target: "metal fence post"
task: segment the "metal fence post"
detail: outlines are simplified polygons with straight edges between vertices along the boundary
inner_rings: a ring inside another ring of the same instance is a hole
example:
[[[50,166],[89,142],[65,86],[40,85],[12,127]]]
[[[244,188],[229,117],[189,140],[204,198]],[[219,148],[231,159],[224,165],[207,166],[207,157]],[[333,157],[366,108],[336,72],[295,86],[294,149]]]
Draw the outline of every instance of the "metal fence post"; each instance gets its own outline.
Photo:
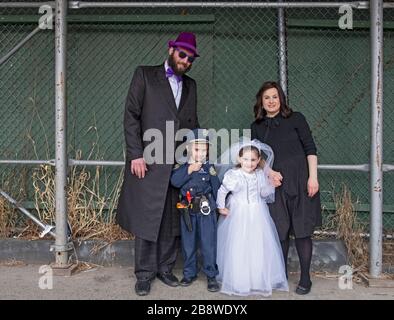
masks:
[[[56,243],[55,247],[56,257],[56,265],[60,267],[68,265],[67,238],[67,201],[66,194],[68,157],[67,156],[67,137],[66,118],[67,114],[66,93],[66,47],[67,25],[66,17],[67,11],[67,0],[57,0],[55,8],[55,108],[56,106],[55,117],[56,130],[55,137],[56,141],[55,152],[55,158],[56,172],[55,176],[56,208]]]
[[[282,88],[288,100],[289,100],[288,93],[288,86],[287,88],[288,80],[287,55],[287,38],[286,29],[285,8],[278,8],[278,19],[277,23],[278,33],[278,48],[279,56],[278,54],[279,64],[279,81]],[[278,2],[284,2],[282,0]]]
[[[370,13],[371,27],[370,32],[371,46],[371,128],[370,179],[371,206],[370,219],[370,273],[371,277],[379,277],[382,271],[382,220],[383,198],[383,136],[383,39],[383,0],[370,1]]]

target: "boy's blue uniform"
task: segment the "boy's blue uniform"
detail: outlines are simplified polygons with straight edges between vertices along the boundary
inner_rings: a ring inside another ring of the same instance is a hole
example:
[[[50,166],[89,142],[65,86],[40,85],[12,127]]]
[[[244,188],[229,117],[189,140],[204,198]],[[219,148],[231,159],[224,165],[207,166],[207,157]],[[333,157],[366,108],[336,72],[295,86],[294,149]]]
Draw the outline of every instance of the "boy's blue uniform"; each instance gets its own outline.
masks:
[[[197,265],[197,250],[199,245],[203,260],[203,270],[207,277],[212,278],[218,274],[218,269],[216,263],[217,224],[216,205],[216,200],[217,192],[220,186],[220,182],[213,165],[208,163],[203,164],[200,170],[188,174],[189,163],[176,166],[173,170],[171,178],[171,183],[176,187],[180,189],[182,200],[187,203],[186,196],[188,190],[192,197],[193,208],[189,209],[192,227],[192,231],[189,231],[183,218],[181,218],[181,232],[182,248],[184,259],[184,277],[190,279],[196,277],[198,272]],[[210,212],[208,215],[201,213],[199,205],[195,205],[200,196],[205,196],[209,202]]]

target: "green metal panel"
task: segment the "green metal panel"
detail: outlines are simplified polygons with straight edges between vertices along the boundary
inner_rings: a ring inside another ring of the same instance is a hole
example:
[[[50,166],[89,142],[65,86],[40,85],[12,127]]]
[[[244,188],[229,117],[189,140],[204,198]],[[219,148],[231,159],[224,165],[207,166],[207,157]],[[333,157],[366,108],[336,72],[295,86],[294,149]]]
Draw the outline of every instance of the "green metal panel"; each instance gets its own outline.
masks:
[[[369,57],[370,43],[368,31],[353,30],[349,31],[321,28],[319,22],[316,26],[308,23],[306,27],[299,21],[289,32],[289,93],[291,105],[305,113],[309,121],[318,145],[320,163],[341,164],[360,164],[369,162],[370,144],[370,61]],[[369,203],[369,173],[320,171],[322,198],[328,203],[332,197],[332,189],[338,190],[341,184],[347,184],[362,204]],[[392,61],[394,56],[392,41],[386,41],[384,70],[385,74],[384,108],[384,163],[394,163],[393,148],[393,103],[393,90],[388,90],[394,86]],[[393,174],[389,173],[385,175],[385,182],[384,204],[392,205],[394,200],[391,191],[394,186]],[[389,40],[393,35],[387,31],[384,36]]]
[[[47,139],[54,136],[54,47],[54,42],[51,38],[51,32],[41,31],[4,64],[0,68],[0,102],[2,122],[0,133],[0,159],[32,159],[54,157],[54,142]],[[0,24],[0,56],[2,57],[22,39],[36,27],[31,25],[8,25]]]

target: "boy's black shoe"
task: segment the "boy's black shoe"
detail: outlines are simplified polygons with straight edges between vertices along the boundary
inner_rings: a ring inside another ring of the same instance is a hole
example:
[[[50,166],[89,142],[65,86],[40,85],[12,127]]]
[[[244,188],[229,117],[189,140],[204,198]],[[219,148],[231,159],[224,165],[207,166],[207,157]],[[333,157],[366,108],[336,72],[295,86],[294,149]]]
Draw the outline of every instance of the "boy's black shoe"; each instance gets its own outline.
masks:
[[[197,278],[197,276],[193,276],[195,277],[189,278],[183,277],[180,282],[179,284],[182,286],[186,287],[187,286],[191,285],[193,281],[194,282]]]
[[[135,285],[135,291],[137,295],[142,296],[148,295],[150,292],[151,285],[150,284],[151,281],[148,279],[144,279],[142,280],[137,280],[136,284]]]
[[[219,284],[216,279],[215,277],[210,278],[209,276],[207,279],[208,284],[207,287],[208,291],[212,292],[216,292],[220,290],[220,288]]]
[[[157,274],[157,278],[163,282],[165,284],[172,287],[175,287],[179,285],[179,281],[177,277],[171,273],[167,272],[163,273],[159,273]]]

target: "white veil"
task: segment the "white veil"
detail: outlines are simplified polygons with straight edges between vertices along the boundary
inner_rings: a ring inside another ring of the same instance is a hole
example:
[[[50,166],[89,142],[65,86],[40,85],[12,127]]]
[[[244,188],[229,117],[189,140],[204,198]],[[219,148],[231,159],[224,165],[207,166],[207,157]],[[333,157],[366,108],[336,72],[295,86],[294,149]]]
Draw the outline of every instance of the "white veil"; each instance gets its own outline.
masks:
[[[256,139],[252,140],[246,137],[241,137],[239,141],[231,145],[228,149],[223,152],[216,162],[215,168],[216,167],[218,176],[221,182],[223,180],[224,176],[227,171],[235,167],[238,163],[238,158],[239,150],[244,147],[249,146],[253,146],[260,150],[260,156],[264,159],[265,163],[262,172],[263,176],[260,175],[259,182],[262,188],[264,195],[263,197],[265,201],[269,203],[274,202],[275,196],[275,187],[269,181],[269,172],[272,167],[274,159],[274,155],[271,147],[263,143]]]

